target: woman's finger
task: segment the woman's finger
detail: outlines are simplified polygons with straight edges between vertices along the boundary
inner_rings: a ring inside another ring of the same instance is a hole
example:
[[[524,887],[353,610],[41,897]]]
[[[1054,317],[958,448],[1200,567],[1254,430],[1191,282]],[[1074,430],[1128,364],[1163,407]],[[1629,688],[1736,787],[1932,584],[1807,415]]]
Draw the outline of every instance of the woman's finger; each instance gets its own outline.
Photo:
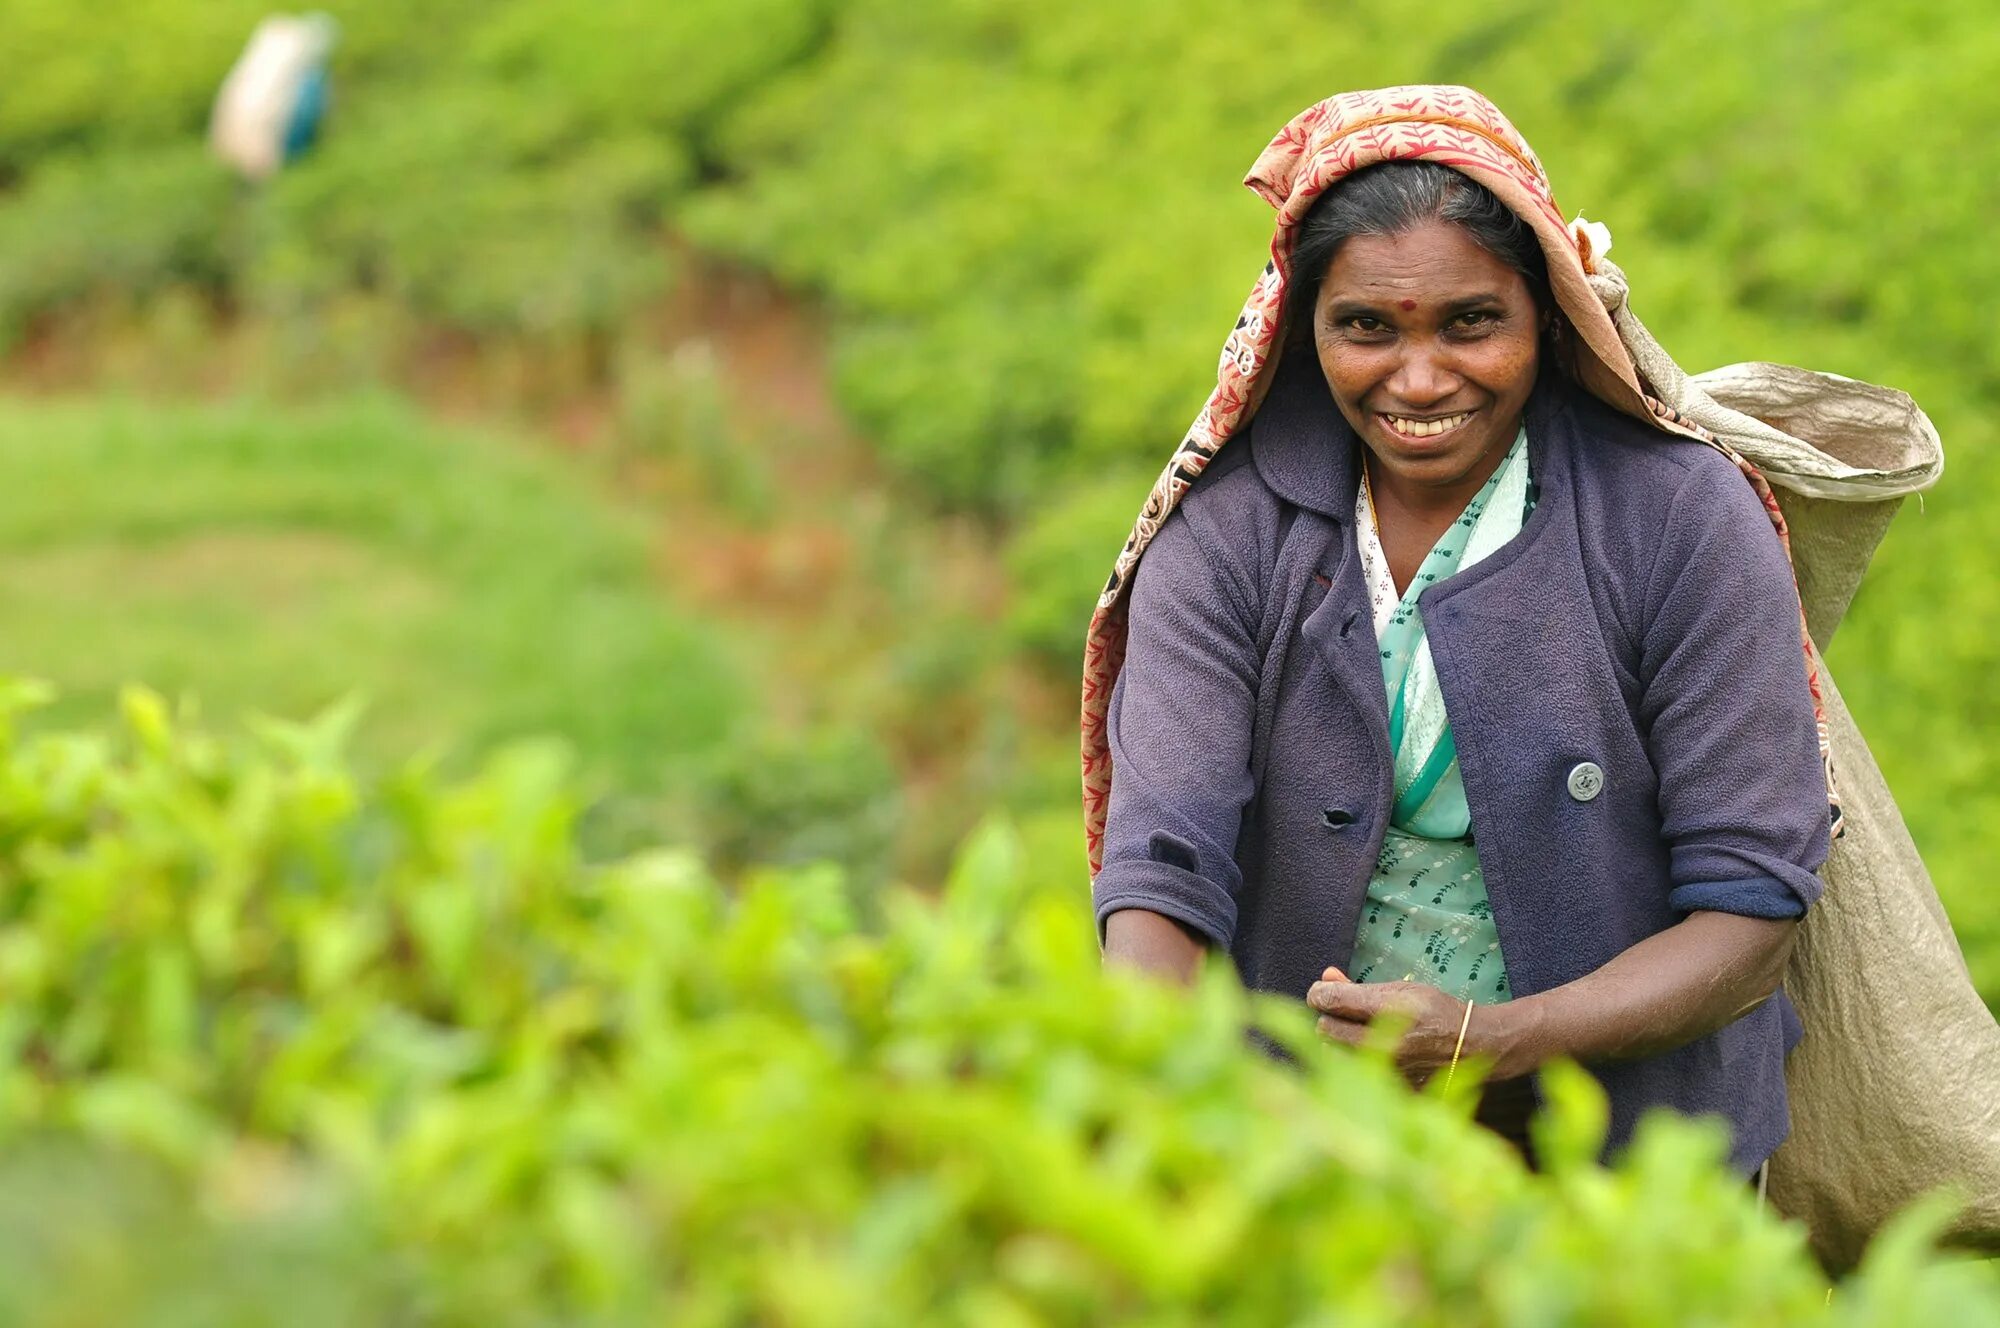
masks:
[[[1358,1023],[1329,1016],[1321,1016],[1317,1022],[1318,1031],[1325,1039],[1359,1047],[1367,1035],[1367,1026],[1363,1023]]]
[[[1395,982],[1375,984],[1333,983],[1315,984],[1313,990],[1319,993],[1320,999],[1308,1002],[1324,1013],[1347,1019],[1366,1021],[1388,1012],[1422,1017],[1427,1003],[1426,989],[1417,984]]]
[[[1382,984],[1327,983],[1320,984],[1325,996],[1325,1004],[1321,1007],[1328,1012],[1363,1019],[1371,1017],[1386,1007],[1386,998],[1391,994]]]
[[[1354,993],[1364,990],[1360,985],[1343,980],[1315,982],[1308,990],[1306,999],[1309,1006],[1325,1013],[1364,1018],[1368,1015],[1352,1013],[1356,1008]]]

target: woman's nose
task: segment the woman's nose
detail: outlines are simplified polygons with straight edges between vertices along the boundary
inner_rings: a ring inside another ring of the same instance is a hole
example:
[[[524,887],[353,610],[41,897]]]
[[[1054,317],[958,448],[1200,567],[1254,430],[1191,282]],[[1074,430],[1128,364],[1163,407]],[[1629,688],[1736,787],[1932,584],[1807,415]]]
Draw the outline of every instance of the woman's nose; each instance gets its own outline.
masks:
[[[1390,391],[1396,398],[1412,407],[1421,408],[1443,401],[1458,389],[1458,378],[1431,348],[1417,347],[1405,352],[1387,384]]]

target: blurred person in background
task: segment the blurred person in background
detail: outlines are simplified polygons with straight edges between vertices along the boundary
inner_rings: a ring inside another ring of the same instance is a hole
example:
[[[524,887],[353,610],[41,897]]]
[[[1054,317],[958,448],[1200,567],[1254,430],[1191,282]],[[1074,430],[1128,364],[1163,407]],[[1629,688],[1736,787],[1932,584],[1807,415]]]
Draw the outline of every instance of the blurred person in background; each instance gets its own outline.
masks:
[[[211,115],[209,139],[212,152],[247,179],[264,180],[308,151],[319,137],[328,102],[328,64],[338,37],[338,24],[328,15],[316,13],[303,16],[272,15],[258,24],[244,50],[219,89]]]

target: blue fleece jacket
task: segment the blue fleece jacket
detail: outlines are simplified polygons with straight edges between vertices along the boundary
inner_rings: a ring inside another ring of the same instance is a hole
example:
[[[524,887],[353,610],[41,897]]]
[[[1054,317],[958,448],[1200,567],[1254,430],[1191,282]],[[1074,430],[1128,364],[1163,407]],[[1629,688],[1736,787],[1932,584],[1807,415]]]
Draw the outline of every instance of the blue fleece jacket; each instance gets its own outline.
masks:
[[[1539,501],[1518,537],[1485,560],[1422,593],[1420,607],[1458,748],[1475,838],[1513,991],[1519,997],[1570,982],[1700,907],[1796,915],[1818,897],[1830,825],[1790,566],[1754,491],[1724,456],[1616,413],[1579,390],[1546,380],[1531,397],[1526,420]],[[1231,955],[1246,986],[1301,997],[1327,964],[1346,965],[1391,797],[1386,705],[1352,525],[1360,448],[1308,356],[1282,366],[1246,435],[1222,450],[1162,526],[1134,573],[1127,654],[1107,716],[1113,767],[1103,866],[1092,887],[1099,927],[1118,908],[1144,908],[1181,920]],[[1612,1151],[1653,1105],[1727,1118],[1737,1168],[1752,1172],[1788,1132],[1783,1063],[1800,1027],[1782,991],[1721,1030],[1658,1057],[1593,1067],[1610,1094]],[[1602,780],[1572,778],[1587,762]]]

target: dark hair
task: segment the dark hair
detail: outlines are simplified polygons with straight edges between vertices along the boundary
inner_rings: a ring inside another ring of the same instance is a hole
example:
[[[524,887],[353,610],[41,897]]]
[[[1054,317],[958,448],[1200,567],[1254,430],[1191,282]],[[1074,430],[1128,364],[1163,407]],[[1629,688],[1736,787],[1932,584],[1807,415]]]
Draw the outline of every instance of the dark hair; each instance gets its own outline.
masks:
[[[1545,257],[1533,228],[1482,184],[1448,167],[1428,161],[1382,162],[1351,174],[1323,193],[1301,221],[1292,256],[1292,285],[1287,301],[1287,321],[1292,337],[1310,342],[1312,314],[1326,272],[1343,241],[1356,235],[1395,236],[1433,219],[1461,225],[1476,242],[1525,278],[1538,310],[1557,313],[1550,294]]]

